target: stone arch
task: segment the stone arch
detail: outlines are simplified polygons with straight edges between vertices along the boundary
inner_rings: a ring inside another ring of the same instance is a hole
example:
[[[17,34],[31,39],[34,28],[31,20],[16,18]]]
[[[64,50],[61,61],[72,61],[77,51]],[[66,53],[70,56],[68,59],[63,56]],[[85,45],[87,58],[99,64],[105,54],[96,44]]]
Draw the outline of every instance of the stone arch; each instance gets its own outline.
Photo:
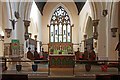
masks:
[[[97,14],[96,11],[95,2],[89,2],[90,7],[91,9],[92,19],[95,19]]]
[[[113,2],[111,14],[111,28],[114,27],[118,27],[118,18],[117,20],[118,16],[118,3],[117,2]]]
[[[96,17],[96,12],[94,4],[94,2],[88,2],[88,6],[89,5],[91,10],[90,11],[92,12],[87,12],[87,15],[86,13],[84,23],[83,32],[86,34],[87,25],[89,17],[90,18],[92,19],[90,20],[94,20]]]
[[[32,3],[34,2],[26,2],[26,6],[24,12],[24,16],[26,20],[29,20],[30,18],[30,14],[32,6]]]
[[[86,26],[88,18],[89,14],[87,13],[85,17],[84,25],[86,25],[83,27],[83,31],[85,34],[86,30]]]
[[[91,38],[92,37],[93,29],[92,23],[92,19],[89,15],[87,19],[87,20],[85,33],[87,34],[88,38]]]

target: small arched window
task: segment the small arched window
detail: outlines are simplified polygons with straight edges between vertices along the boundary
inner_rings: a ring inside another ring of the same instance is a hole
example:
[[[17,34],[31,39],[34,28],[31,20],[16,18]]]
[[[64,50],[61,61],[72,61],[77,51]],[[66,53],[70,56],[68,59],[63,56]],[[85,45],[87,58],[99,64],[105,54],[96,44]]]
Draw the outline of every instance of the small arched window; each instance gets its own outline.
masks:
[[[50,23],[50,32],[49,30],[50,34],[49,32],[50,40],[50,42],[71,42],[72,33],[70,32],[72,32],[71,29],[72,31],[71,26],[70,17],[69,16],[63,7],[59,6],[55,11],[52,16]]]

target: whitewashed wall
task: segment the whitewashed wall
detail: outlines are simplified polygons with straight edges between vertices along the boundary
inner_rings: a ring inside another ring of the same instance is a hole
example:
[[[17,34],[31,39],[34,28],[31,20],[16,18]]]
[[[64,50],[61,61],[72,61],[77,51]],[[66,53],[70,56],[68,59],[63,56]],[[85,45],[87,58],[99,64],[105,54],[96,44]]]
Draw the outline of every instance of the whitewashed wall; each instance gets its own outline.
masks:
[[[41,14],[35,3],[33,3],[30,16],[31,19],[31,23],[29,28],[29,32],[32,33],[32,37],[34,40],[34,35],[38,35],[37,41],[38,39],[38,41],[42,41],[42,39],[41,34],[42,36],[41,27],[42,27],[41,20],[42,15]],[[38,52],[39,50],[39,43],[38,45]]]

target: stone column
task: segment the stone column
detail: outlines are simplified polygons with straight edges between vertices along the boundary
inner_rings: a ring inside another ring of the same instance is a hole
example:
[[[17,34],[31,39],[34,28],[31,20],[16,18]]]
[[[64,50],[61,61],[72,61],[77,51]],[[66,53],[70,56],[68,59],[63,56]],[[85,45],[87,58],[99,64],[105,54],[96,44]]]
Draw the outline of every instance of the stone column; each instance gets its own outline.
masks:
[[[0,57],[3,57],[4,55],[4,36],[1,36],[0,34]]]
[[[30,21],[27,20],[23,20],[25,28],[25,32],[24,37],[25,35],[25,39],[26,41],[29,37],[28,28],[30,25]]]
[[[35,46],[37,49],[37,35],[34,35],[35,41],[36,41]]]
[[[97,28],[98,26],[99,20],[93,20],[93,26],[94,30],[93,34],[93,38],[97,40],[98,38],[98,32]]]
[[[30,21],[26,20],[23,20],[25,28],[24,39],[25,37],[24,48],[24,52],[27,53],[27,44],[28,46],[27,41],[29,37],[28,28],[30,25]],[[24,54],[24,56],[25,56],[25,55]]]
[[[97,48],[98,40],[98,28],[99,20],[93,20],[93,31],[94,29],[93,34],[93,40],[94,38],[93,43],[94,48],[97,58],[98,61],[98,50],[97,52],[98,46]]]
[[[84,50],[87,46],[86,43],[87,35],[86,33],[84,36]]]

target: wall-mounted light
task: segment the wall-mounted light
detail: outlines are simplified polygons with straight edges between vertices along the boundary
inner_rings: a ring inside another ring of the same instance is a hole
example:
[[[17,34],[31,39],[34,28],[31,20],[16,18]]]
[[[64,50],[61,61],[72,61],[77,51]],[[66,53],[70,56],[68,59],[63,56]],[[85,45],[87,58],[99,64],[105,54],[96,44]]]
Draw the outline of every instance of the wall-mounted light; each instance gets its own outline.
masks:
[[[118,28],[111,28],[112,36],[112,37],[116,37],[116,33]]]
[[[12,31],[12,29],[5,29],[6,34],[7,38],[10,38],[10,35]]]
[[[104,10],[103,10],[102,14],[105,18],[108,13],[108,10],[106,9]]]

